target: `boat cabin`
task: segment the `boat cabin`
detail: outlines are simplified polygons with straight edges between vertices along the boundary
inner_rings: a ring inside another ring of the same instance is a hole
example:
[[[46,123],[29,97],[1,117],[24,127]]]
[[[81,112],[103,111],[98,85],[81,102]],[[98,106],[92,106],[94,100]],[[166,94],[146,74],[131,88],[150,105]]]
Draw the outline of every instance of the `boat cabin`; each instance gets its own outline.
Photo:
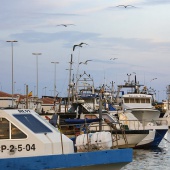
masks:
[[[64,135],[63,135],[55,128],[42,118],[35,112],[31,110],[23,110],[19,109],[19,110],[10,109],[8,110],[0,110],[0,147],[1,153],[0,158],[20,157],[27,156],[49,155],[67,153],[73,153],[74,151],[73,144],[71,140]],[[61,142],[61,137],[62,139],[63,142]]]

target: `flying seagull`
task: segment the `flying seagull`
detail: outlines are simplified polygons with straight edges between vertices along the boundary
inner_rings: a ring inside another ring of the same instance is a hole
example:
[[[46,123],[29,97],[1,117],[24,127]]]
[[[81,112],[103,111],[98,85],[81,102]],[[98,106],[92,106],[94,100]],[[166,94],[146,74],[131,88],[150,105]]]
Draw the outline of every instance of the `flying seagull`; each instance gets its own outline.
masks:
[[[114,60],[119,58],[110,58],[110,60]]]
[[[130,7],[137,8],[135,6],[129,5],[119,5],[115,7],[124,7],[125,8]]]
[[[71,25],[75,25],[73,24],[60,24],[55,26],[62,26],[67,27]]]
[[[80,46],[78,47],[82,47],[83,44],[87,45],[89,45],[83,42],[79,43],[81,44],[75,45],[73,47],[73,52],[75,49],[75,47]]]
[[[93,61],[91,60],[86,60],[85,62],[81,62],[78,64],[86,64],[86,66],[88,61]]]

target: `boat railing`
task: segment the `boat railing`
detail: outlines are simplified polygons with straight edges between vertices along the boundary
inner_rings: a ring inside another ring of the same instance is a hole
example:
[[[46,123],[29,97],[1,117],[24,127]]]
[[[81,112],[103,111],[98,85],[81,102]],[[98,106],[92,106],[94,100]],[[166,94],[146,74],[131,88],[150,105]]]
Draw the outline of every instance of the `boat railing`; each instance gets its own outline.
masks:
[[[66,135],[68,137],[72,140],[73,140],[74,145],[76,143],[76,139],[79,135],[86,134],[87,139],[86,141],[89,141],[89,134],[97,132],[99,132],[99,123],[97,122],[92,122],[94,123],[75,124],[67,124],[58,126],[59,132],[60,130],[61,138],[61,143],[62,141],[62,134]],[[119,142],[120,138],[123,138],[124,140],[125,146],[128,146],[128,142],[126,137],[125,130],[122,126],[121,128],[121,124],[117,123],[109,123],[111,124],[106,123],[102,123],[102,132],[105,131],[110,132],[112,136],[112,148],[118,148],[119,146]],[[87,151],[91,151],[92,149],[90,146],[90,142],[88,142],[87,145],[88,145],[87,150]],[[118,130],[117,125],[120,125],[120,127]],[[118,131],[120,131],[122,132],[118,134]],[[63,144],[62,146],[62,152],[63,150]]]
[[[128,143],[125,131],[126,130],[124,126],[122,126],[122,124],[118,122],[111,122],[106,119],[105,119],[101,126],[102,126],[101,131],[109,131],[112,135],[113,143],[113,147],[114,146],[118,148],[119,144],[119,141],[121,137],[123,138],[125,145],[128,145]],[[96,122],[91,123],[88,127],[88,131],[91,133],[92,132],[99,132],[99,124]],[[118,132],[118,131],[120,131],[119,135]],[[115,143],[117,144],[114,145],[114,143]]]
[[[127,129],[134,130],[146,130],[146,125],[148,130],[148,127],[157,126],[168,125],[168,124],[167,120],[163,120],[159,119],[160,120],[154,120],[150,121],[146,120],[120,120],[120,124],[121,122],[123,127],[124,125]]]

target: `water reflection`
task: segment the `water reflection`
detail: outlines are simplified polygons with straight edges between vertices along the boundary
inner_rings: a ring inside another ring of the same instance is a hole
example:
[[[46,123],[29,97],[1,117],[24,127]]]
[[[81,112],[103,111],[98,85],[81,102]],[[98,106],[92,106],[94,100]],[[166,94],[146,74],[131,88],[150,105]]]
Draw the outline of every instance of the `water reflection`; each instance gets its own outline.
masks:
[[[133,158],[133,162],[132,162],[121,169],[122,170],[159,170],[169,170],[170,164],[170,130],[166,133],[165,138],[166,139],[163,139],[159,145],[159,147],[154,149],[147,150],[141,149],[135,149],[134,151]]]

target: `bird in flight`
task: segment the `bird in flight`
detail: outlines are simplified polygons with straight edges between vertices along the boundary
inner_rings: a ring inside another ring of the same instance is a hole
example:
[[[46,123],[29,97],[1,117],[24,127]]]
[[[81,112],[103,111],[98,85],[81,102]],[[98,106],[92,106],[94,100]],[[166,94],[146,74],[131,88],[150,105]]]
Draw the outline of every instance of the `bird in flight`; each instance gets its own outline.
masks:
[[[114,60],[119,58],[110,58],[110,60]]]
[[[87,66],[87,62],[91,61],[93,60],[86,60],[85,62],[81,62],[78,64],[86,64]]]
[[[80,44],[76,45],[73,46],[73,52],[75,49],[75,47],[80,46],[78,47],[82,47],[83,44],[88,45],[87,43],[81,42]]]
[[[71,25],[72,25],[76,26],[73,24],[60,24],[55,26],[62,26],[67,27]]]
[[[122,7],[126,8],[130,7],[137,8],[135,6],[129,5],[119,5],[115,7]]]

